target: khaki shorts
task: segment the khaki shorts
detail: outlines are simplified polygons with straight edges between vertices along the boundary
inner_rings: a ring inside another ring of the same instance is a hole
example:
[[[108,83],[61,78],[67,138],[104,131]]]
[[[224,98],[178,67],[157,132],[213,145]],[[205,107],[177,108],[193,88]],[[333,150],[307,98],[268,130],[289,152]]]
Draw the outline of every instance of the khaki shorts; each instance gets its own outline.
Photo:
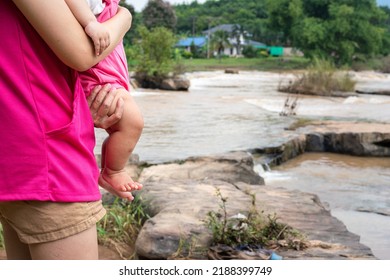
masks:
[[[16,231],[21,242],[28,244],[41,243],[59,240],[79,233],[88,229],[95,225],[105,215],[106,211],[103,207],[101,201],[77,203],[61,203],[33,201],[16,201],[14,202],[0,202],[0,221],[6,222]]]

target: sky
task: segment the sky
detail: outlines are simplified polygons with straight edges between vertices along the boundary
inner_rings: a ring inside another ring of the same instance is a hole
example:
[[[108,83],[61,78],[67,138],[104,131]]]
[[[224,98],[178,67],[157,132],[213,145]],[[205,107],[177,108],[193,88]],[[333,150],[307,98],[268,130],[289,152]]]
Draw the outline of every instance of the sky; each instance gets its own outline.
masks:
[[[133,5],[136,11],[140,12],[145,6],[148,1],[149,0],[126,0],[128,3]],[[172,4],[189,3],[190,3],[194,0],[164,0]],[[386,6],[385,5],[390,7],[390,0],[377,0],[378,5],[382,6]],[[200,3],[204,3],[206,1],[204,0],[197,0],[199,4]]]
[[[390,8],[390,0],[377,0],[378,5],[381,6],[389,6]]]

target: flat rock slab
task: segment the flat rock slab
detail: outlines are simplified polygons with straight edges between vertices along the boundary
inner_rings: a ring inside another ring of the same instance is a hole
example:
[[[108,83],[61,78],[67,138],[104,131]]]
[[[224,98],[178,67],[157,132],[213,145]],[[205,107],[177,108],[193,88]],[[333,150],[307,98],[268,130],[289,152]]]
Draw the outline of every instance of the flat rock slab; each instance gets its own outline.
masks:
[[[319,122],[315,122],[300,129],[298,131],[309,132],[314,132],[327,133],[331,132],[334,133],[390,133],[390,123],[385,123],[353,122],[331,121],[321,121]]]
[[[264,180],[253,171],[253,162],[250,155],[245,152],[236,152],[208,157],[191,158],[187,161],[176,163],[158,165],[145,168],[141,174],[139,181],[144,184],[144,188],[138,194],[148,207],[147,211],[151,217],[145,224],[138,236],[136,243],[136,252],[139,257],[145,259],[168,259],[174,257],[178,252],[188,251],[188,257],[207,259],[206,251],[212,242],[212,234],[205,224],[209,211],[220,212],[222,202],[218,192],[226,199],[226,208],[229,217],[239,213],[246,215],[252,207],[253,197],[258,211],[277,216],[279,221],[287,224],[298,230],[305,235],[312,245],[306,250],[283,250],[276,252],[286,259],[375,259],[370,249],[359,242],[359,237],[349,232],[343,223],[331,215],[321,203],[318,197],[312,194],[288,190],[281,187],[269,186],[264,185]]]

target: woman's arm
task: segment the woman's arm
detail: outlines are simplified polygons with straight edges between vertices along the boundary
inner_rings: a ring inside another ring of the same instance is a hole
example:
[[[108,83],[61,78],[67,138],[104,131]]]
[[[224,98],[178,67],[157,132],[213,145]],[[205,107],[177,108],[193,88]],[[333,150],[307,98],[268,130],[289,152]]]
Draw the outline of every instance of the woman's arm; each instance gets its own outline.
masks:
[[[99,56],[110,44],[110,36],[109,32],[105,26],[99,22],[90,8],[86,0],[64,0],[77,20],[81,25],[86,33],[92,40],[94,44],[95,50],[96,55]]]
[[[84,28],[91,22],[96,20],[96,18],[92,11],[88,5],[87,1],[83,0],[64,0],[74,15],[75,17],[82,26]]]
[[[127,9],[119,7],[117,15],[111,19],[103,23],[109,30],[111,43],[109,47],[99,56],[95,56],[94,45],[72,13],[64,0],[12,0],[19,9],[53,51],[65,64],[74,69],[80,71],[84,71],[90,68],[106,57],[117,45],[131,26],[131,14]]]

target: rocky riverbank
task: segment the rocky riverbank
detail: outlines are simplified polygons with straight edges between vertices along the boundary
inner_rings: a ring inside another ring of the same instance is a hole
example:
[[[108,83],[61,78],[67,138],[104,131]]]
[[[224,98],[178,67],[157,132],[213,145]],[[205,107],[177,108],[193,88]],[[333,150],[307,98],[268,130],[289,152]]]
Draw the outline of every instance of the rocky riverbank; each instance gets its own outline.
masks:
[[[390,124],[327,122],[316,123],[297,129],[297,136],[280,146],[248,151],[237,151],[224,154],[189,158],[179,162],[172,162],[147,166],[134,162],[128,165],[128,172],[144,184],[144,189],[136,194],[142,199],[151,218],[145,223],[135,243],[135,254],[141,259],[169,259],[180,251],[192,258],[207,259],[207,250],[212,242],[212,234],[206,225],[205,220],[210,211],[216,212],[220,211],[221,198],[216,195],[218,190],[226,200],[226,209],[229,216],[248,213],[252,206],[254,197],[257,210],[266,214],[277,215],[279,221],[292,227],[305,235],[307,247],[299,250],[289,249],[279,246],[276,252],[285,259],[325,259],[329,260],[346,259],[376,259],[370,248],[360,243],[360,237],[349,232],[344,224],[333,216],[316,195],[304,192],[287,190],[281,186],[266,186],[263,180],[254,170],[253,153],[261,154],[271,164],[280,164],[302,153],[315,151],[344,153],[362,156],[390,156]],[[111,195],[106,193],[102,197],[107,201],[111,200]],[[4,258],[4,253],[0,251],[0,259]],[[102,259],[115,258],[102,255]]]
[[[277,146],[251,150],[251,154],[258,154],[264,157],[264,163],[271,165],[279,165],[286,161],[306,152],[325,152],[345,154],[356,156],[390,157],[390,124],[367,123],[355,122],[321,121],[323,122],[313,122],[296,130],[297,134],[281,145]]]
[[[302,153],[315,151],[345,153],[362,156],[390,156],[389,138],[390,124],[322,122],[297,129],[298,136],[280,146],[252,151],[240,151],[219,155],[189,158],[183,161],[154,165],[134,172],[133,164],[133,174],[139,174],[139,179],[144,185],[144,189],[137,194],[148,206],[148,212],[151,217],[144,225],[136,241],[135,248],[136,254],[142,259],[168,259],[184,248],[190,247],[197,253],[190,256],[196,258],[207,258],[206,252],[212,241],[212,235],[205,223],[207,215],[210,211],[219,212],[221,200],[216,196],[217,190],[227,199],[226,206],[228,215],[247,214],[252,204],[251,197],[255,196],[257,210],[266,214],[276,214],[279,220],[304,234],[311,246],[301,250],[278,248],[277,252],[285,259],[375,259],[370,249],[359,242],[359,236],[350,233],[342,222],[332,216],[316,195],[286,189],[281,186],[277,187],[264,185],[264,180],[253,171],[253,159],[252,152],[262,153],[275,164],[279,164]]]

